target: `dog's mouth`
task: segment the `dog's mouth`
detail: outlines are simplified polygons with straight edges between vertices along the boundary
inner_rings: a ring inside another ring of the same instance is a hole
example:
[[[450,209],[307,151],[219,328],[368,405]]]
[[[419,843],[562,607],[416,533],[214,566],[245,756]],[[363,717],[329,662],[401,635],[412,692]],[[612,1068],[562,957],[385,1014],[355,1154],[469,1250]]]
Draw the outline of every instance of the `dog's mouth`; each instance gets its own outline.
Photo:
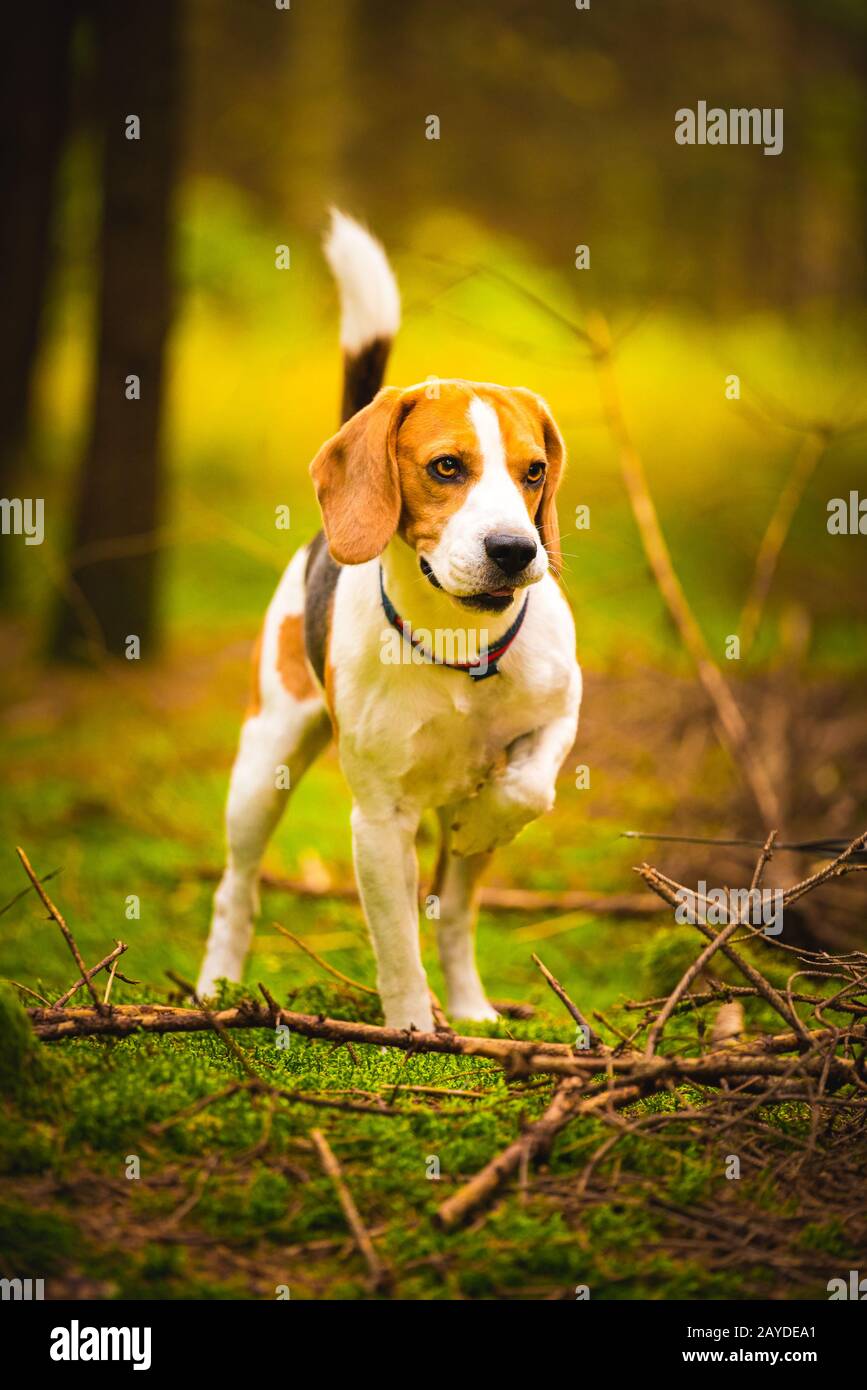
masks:
[[[516,586],[504,586],[498,588],[469,595],[448,595],[465,607],[473,610],[497,613],[506,610],[513,600]],[[433,587],[447,592],[436,576],[428,561],[422,556],[419,560],[421,570]]]

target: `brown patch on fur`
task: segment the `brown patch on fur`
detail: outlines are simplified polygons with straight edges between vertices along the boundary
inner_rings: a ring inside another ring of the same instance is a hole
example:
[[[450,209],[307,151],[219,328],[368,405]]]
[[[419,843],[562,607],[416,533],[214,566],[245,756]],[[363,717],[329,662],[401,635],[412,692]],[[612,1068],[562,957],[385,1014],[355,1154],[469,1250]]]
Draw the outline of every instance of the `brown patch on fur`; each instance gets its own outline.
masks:
[[[322,447],[311,466],[331,557],[341,564],[359,564],[380,555],[396,531],[417,551],[435,547],[449,518],[458,511],[483,469],[479,440],[467,412],[475,396],[494,407],[500,424],[506,462],[556,570],[562,566],[554,498],[564,463],[564,443],[545,403],[530,390],[459,381],[440,382],[440,397],[429,399],[424,388],[385,388]],[[463,481],[445,487],[428,474],[427,466],[440,454],[460,458],[466,475]],[[526,472],[537,459],[546,461],[545,483],[541,488],[526,483]]]
[[[422,392],[401,427],[398,444],[398,458],[403,504],[400,528],[400,535],[418,551],[435,547],[448,520],[465,502],[469,488],[481,478],[483,467],[478,438],[468,415],[474,393],[468,383],[441,383],[439,399],[428,400]],[[466,471],[466,482],[443,486],[428,474],[427,465],[442,454],[459,458]]]
[[[286,616],[281,624],[278,636],[277,659],[277,669],[284,687],[296,700],[304,700],[315,697],[318,693],[307,667],[304,636],[304,619],[302,614]]]
[[[248,701],[245,713],[245,720],[254,717],[261,711],[260,673],[260,664],[263,640],[263,632],[261,629],[254,644],[252,655],[252,665]]]
[[[395,388],[385,388],[323,445],[311,464],[310,469],[321,510],[330,554],[340,564],[361,564],[380,554],[396,530],[401,511],[401,497],[396,455],[396,437],[399,426],[401,392]]]

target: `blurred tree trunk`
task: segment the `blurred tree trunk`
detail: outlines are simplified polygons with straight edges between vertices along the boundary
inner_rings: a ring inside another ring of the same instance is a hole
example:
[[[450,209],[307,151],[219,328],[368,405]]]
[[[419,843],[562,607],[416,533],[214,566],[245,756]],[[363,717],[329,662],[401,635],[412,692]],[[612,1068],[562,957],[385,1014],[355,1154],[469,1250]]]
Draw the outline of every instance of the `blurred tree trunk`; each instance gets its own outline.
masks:
[[[143,657],[151,653],[155,636],[156,556],[152,534],[159,523],[162,486],[160,430],[164,390],[164,355],[172,308],[171,209],[177,138],[179,43],[179,0],[98,0],[95,13],[98,50],[98,114],[103,140],[103,187],[96,373],[90,440],[82,466],[69,565],[70,586],[57,616],[52,653],[60,658],[82,655],[86,640],[102,642],[112,655],[124,655],[127,636],[138,636]],[[131,115],[140,119],[140,138],[126,138]],[[138,378],[141,399],[128,399],[128,379]]]
[[[346,132],[348,120],[357,118],[347,113],[347,94],[354,57],[351,45],[351,26],[346,17],[347,0],[337,8],[321,2],[299,6],[290,26],[284,25],[287,60],[287,79],[280,92],[285,103],[286,143],[293,152],[294,178],[284,183],[286,206],[281,210],[287,217],[315,228],[325,226],[329,205],[350,200],[347,190]],[[353,13],[359,0],[349,0],[349,11]]]
[[[0,198],[4,211],[0,224],[0,301],[4,305],[0,341],[0,495],[16,494],[28,423],[30,387],[36,355],[46,283],[49,275],[52,210],[58,162],[67,127],[70,83],[71,38],[79,6],[71,0],[50,0],[44,4],[20,7],[0,51],[0,128],[5,133],[0,150]]]
[[[442,105],[432,94],[430,74],[418,57],[436,44],[438,17],[432,20],[425,6],[408,5],[405,0],[358,0],[345,11],[351,61],[348,73],[347,101],[351,101],[352,119],[346,123],[344,158],[351,201],[350,207],[380,235],[402,236],[409,208],[415,203],[424,207],[442,163],[434,155],[440,147],[425,140],[425,118],[432,113],[447,121]],[[444,96],[442,85],[435,84],[436,97]],[[401,72],[400,82],[388,79],[393,72]]]

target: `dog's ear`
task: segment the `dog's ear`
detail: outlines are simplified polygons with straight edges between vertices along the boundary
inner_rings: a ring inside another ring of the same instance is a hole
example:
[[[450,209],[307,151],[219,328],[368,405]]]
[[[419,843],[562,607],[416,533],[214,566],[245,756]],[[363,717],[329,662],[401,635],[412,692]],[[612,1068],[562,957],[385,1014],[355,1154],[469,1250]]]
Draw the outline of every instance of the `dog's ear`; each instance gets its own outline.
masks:
[[[556,506],[556,495],[565,466],[566,452],[563,438],[546,402],[532,391],[522,392],[529,400],[542,425],[547,464],[546,475],[541,498],[536,514],[535,522],[542,542],[548,554],[551,565],[558,577],[562,570],[562,559],[559,524]]]
[[[397,434],[404,412],[401,407],[404,394],[399,388],[390,387],[380,390],[372,402],[351,417],[335,435],[324,444],[309,467],[322,513],[326,538],[332,557],[340,564],[360,564],[380,555],[397,529],[402,503],[396,448]]]

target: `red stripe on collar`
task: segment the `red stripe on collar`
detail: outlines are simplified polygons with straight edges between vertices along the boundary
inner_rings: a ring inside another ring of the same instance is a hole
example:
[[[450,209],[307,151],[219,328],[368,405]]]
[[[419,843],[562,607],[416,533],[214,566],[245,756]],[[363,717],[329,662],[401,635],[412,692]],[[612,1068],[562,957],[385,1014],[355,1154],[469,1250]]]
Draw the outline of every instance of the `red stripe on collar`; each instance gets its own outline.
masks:
[[[422,640],[414,638],[409,622],[400,617],[385,590],[383,570],[380,564],[379,576],[382,607],[389,622],[415,650],[422,653],[427,663],[462,672],[474,680],[481,680],[500,673],[498,663],[517,637],[525,617],[529,600],[528,592],[517,618],[493,647],[484,649],[480,660],[472,663],[451,663],[440,660],[424,647]]]

